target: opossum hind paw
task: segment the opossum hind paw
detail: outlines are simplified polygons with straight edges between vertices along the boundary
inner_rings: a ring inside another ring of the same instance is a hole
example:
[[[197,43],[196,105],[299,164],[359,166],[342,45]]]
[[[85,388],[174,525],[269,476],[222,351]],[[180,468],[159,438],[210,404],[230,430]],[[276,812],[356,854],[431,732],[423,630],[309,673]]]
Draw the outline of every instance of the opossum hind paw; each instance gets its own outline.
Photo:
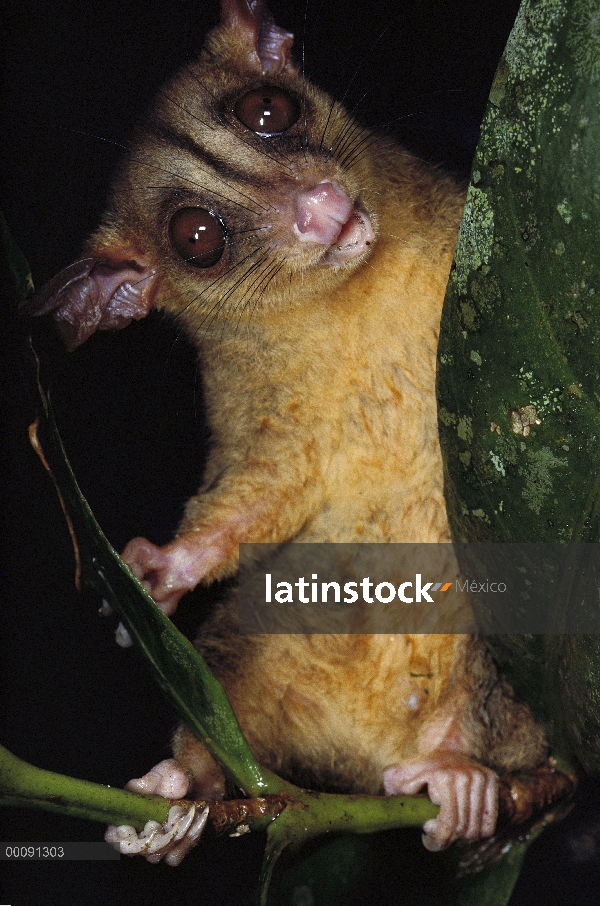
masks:
[[[498,779],[495,772],[457,753],[451,752],[439,752],[433,755],[391,766],[384,771],[384,787],[387,794],[402,795],[414,795],[426,788],[431,801],[441,807],[438,817],[427,821],[424,826],[423,842],[425,847],[433,852],[441,850],[458,840],[469,842],[494,835],[498,811]]]

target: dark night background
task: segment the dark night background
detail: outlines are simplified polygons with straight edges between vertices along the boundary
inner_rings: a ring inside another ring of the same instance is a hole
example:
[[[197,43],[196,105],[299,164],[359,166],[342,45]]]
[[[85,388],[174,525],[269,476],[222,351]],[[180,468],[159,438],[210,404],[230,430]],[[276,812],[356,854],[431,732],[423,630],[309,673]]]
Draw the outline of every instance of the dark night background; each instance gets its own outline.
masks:
[[[98,222],[118,147],[166,75],[194,56],[218,14],[217,0],[124,0],[120,3],[71,0],[44,3],[25,0],[4,6],[3,163],[2,206],[14,236],[28,258],[37,287],[78,256],[82,242]],[[3,367],[1,548],[3,744],[25,760],[51,770],[118,786],[168,755],[168,737],[176,722],[133,650],[118,649],[111,634],[117,621],[100,619],[94,595],[74,592],[70,542],[55,493],[25,437],[29,414],[20,394],[18,376]],[[136,534],[164,544],[176,528],[182,505],[199,484],[205,440],[200,389],[192,353],[169,324],[153,316],[119,333],[97,335],[70,357],[62,350],[48,323],[34,325],[65,444],[81,485],[104,531],[118,550]],[[376,127],[394,120],[394,133],[413,150],[464,177],[468,172],[490,83],[519,3],[514,0],[484,2],[309,0],[306,31],[306,66],[312,78],[352,108],[368,88],[370,92],[358,109],[359,118]],[[260,862],[261,839],[243,839],[226,845],[207,839],[177,871],[141,861],[2,864],[0,899],[15,906],[127,903],[239,904]],[[592,783],[585,793],[588,803],[534,847],[511,905],[582,906],[597,901],[600,794]],[[5,810],[0,838],[7,841],[99,840],[100,825],[41,813]],[[303,36],[304,3],[272,1],[278,23]],[[412,868],[399,863],[396,891],[378,899],[372,888],[364,903],[403,903]],[[441,905],[446,899],[436,891],[434,863],[428,863],[429,888],[425,882],[418,902]],[[181,625],[191,629],[195,620],[189,604],[182,606]]]

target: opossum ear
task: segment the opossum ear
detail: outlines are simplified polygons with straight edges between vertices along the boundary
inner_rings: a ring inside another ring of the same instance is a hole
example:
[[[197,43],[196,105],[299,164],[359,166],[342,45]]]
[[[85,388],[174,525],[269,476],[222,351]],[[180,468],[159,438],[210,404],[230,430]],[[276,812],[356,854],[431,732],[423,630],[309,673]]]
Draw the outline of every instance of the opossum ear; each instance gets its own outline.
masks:
[[[80,345],[97,330],[121,329],[134,320],[138,320],[148,315],[156,290],[156,274],[153,268],[133,260],[113,262],[99,257],[90,257],[76,261],[58,274],[23,307],[31,315],[42,315],[52,312],[65,345],[70,352]]]
[[[234,32],[243,39],[250,53],[256,53],[260,61],[263,74],[276,74],[293,65],[291,58],[291,50],[294,36],[276,25],[272,14],[266,7],[264,0],[221,0],[221,26],[226,30]]]

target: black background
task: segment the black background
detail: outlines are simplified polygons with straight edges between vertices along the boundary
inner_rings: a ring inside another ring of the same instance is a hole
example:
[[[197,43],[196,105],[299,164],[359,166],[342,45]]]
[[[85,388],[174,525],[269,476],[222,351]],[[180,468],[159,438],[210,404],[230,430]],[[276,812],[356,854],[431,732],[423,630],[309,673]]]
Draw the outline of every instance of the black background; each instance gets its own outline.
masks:
[[[24,3],[4,7],[3,162],[3,208],[14,235],[29,261],[38,287],[77,256],[86,235],[96,226],[121,143],[166,75],[194,56],[207,29],[218,20],[218,3],[197,0]],[[99,618],[95,596],[74,592],[71,546],[53,489],[26,440],[27,412],[16,375],[4,373],[1,540],[3,745],[38,766],[118,786],[168,755],[168,738],[176,722],[134,652],[117,649],[112,637],[115,621]],[[49,324],[34,325],[67,450],[84,491],[102,527],[117,549],[138,533],[162,544],[172,536],[184,502],[199,485],[206,434],[193,354],[171,325],[155,315],[117,334],[98,334],[70,357],[63,352]],[[306,68],[313,79],[352,108],[368,89],[358,115],[375,128],[390,121],[399,139],[420,154],[466,177],[493,72],[519,5],[514,0],[471,3],[310,0],[305,26],[302,2],[272,2],[277,22],[305,38]],[[226,849],[208,839],[177,871],[141,862],[1,865],[2,902],[12,906],[50,904],[162,903],[165,899],[185,904],[238,903],[260,859],[260,839],[235,841]],[[587,805],[535,847],[511,904],[572,905],[595,902],[598,879],[598,793],[590,784]],[[101,840],[99,825],[45,814],[5,810],[1,840]],[[389,892],[381,903],[403,903],[405,881],[400,877],[397,894]],[[193,626],[190,604],[182,607],[182,625]],[[589,859],[576,862],[573,849],[582,854],[582,841],[588,843]],[[421,902],[446,902],[434,889]]]

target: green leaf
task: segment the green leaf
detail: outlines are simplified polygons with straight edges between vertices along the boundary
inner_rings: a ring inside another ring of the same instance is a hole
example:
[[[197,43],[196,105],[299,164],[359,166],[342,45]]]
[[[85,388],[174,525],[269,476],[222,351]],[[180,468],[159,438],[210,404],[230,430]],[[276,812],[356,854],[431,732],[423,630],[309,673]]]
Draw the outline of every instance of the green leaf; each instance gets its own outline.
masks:
[[[50,460],[51,472],[67,516],[82,575],[118,612],[130,635],[144,656],[156,682],[186,724],[204,744],[237,786],[245,792],[254,796],[284,790],[288,785],[259,767],[241,731],[226,693],[189,641],[160,610],[105,538],[77,484],[63,449],[50,404],[40,389],[47,417],[41,454]]]
[[[455,541],[596,542],[600,541],[600,332],[600,4],[591,0],[524,0],[497,73],[481,133],[442,320],[438,386],[448,508]],[[599,700],[600,651],[596,637],[498,637],[490,640],[516,688],[553,730],[553,744],[565,753],[570,749],[590,771],[600,768]],[[567,627],[573,614],[565,608],[566,595],[557,596],[557,627]]]
[[[450,509],[455,533],[486,541],[595,541],[600,538],[597,507],[600,458],[598,399],[600,347],[595,338],[600,299],[600,121],[598,110],[598,72],[590,60],[583,66],[584,52],[600,54],[590,3],[545,0],[523,3],[495,81],[496,103],[490,103],[483,123],[444,312],[439,353],[439,388],[444,448],[448,464]],[[531,420],[528,431],[519,428],[519,419]]]

